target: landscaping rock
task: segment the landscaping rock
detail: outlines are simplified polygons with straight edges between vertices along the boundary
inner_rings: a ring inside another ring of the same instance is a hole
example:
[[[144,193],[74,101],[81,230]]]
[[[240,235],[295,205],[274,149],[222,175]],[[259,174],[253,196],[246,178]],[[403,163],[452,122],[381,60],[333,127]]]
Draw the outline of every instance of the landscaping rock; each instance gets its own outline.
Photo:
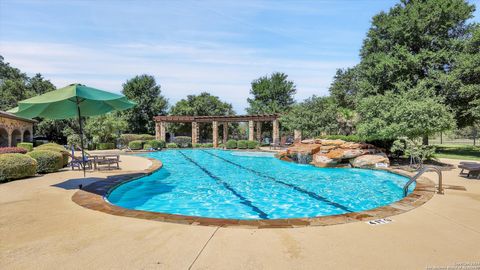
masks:
[[[320,145],[316,144],[306,144],[300,143],[302,144],[295,144],[287,149],[287,155],[291,156],[292,155],[300,153],[301,154],[307,154],[312,155],[320,151]]]
[[[363,155],[365,152],[361,149],[344,149],[338,148],[340,149],[335,149],[330,151],[327,155],[327,157],[334,159],[338,159],[340,160],[345,159],[349,159],[357,157]]]
[[[311,163],[313,165],[317,167],[335,167],[337,164],[337,160],[332,159],[322,154],[315,154],[314,156],[313,154],[313,159]]]
[[[332,145],[339,146],[345,144],[346,142],[342,140],[320,140],[322,145],[325,146]]]
[[[301,143],[302,144],[314,144],[317,142],[313,139],[304,139],[306,140],[302,140]]]
[[[370,154],[357,157],[351,161],[352,166],[358,168],[375,168],[377,163],[382,163],[388,165],[390,164],[389,161],[388,157],[383,153],[380,153],[371,155]]]

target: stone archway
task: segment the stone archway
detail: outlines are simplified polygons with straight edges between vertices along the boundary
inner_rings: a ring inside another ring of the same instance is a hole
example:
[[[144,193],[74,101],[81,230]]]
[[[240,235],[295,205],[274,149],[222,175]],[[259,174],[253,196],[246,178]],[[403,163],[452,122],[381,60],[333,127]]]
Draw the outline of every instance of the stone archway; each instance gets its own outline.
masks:
[[[18,145],[16,144],[22,142],[22,133],[17,129],[16,129],[12,131],[11,136],[11,145],[12,147]]]
[[[5,128],[1,127],[0,128],[0,147],[8,147],[9,145],[9,136],[8,132]]]
[[[23,136],[23,142],[32,142],[32,138],[30,130],[29,131],[28,129],[24,131]]]

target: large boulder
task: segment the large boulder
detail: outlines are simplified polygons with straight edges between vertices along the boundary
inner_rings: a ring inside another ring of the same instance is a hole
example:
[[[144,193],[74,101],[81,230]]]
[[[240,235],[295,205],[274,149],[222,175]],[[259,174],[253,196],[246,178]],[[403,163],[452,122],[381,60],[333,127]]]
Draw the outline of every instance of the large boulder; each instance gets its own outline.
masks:
[[[321,145],[317,144],[306,144],[300,143],[302,144],[295,144],[287,149],[287,153],[290,157],[290,155],[294,155],[299,153],[305,155],[312,155],[320,151],[320,149]]]
[[[313,165],[317,167],[335,167],[337,164],[337,160],[333,159],[330,158],[323,154],[318,153],[314,155],[313,154],[313,159],[311,163]]]
[[[347,143],[343,140],[333,140],[323,139],[321,140],[320,141],[323,146],[331,145],[338,146],[345,144],[343,143]]]
[[[353,167],[360,168],[373,168],[377,167],[377,164],[382,164],[387,166],[390,164],[389,161],[388,157],[383,153],[379,153],[377,154],[369,154],[360,156],[350,161]]]
[[[365,152],[361,149],[344,149],[338,148],[340,149],[336,149],[332,150],[326,154],[328,158],[341,160],[344,159],[349,159],[357,157],[363,155]]]

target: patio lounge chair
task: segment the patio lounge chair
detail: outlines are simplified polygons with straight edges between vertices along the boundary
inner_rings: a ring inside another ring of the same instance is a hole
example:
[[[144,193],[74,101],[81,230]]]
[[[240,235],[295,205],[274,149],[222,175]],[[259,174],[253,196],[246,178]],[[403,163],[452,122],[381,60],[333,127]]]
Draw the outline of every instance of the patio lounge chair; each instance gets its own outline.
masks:
[[[69,164],[72,170],[76,170],[74,169],[77,168],[82,171],[84,164],[86,169],[92,169],[92,162],[93,160],[89,157],[88,153],[85,153],[85,159],[83,163],[82,158],[83,157],[76,157],[75,155],[75,151],[72,145],[71,154],[71,159],[70,164]]]
[[[478,180],[479,178],[480,180],[480,163],[468,162],[461,162],[459,166],[458,164],[458,168],[462,169],[460,173],[460,175],[464,174],[468,177],[473,176],[471,175],[476,174]],[[467,169],[468,173],[463,172]]]

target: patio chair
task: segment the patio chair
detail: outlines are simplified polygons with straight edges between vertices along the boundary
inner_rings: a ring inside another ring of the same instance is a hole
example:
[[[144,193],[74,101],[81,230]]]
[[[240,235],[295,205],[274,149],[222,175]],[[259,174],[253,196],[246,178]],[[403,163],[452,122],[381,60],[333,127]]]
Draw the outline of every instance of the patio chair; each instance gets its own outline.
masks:
[[[71,152],[71,159],[70,164],[69,164],[72,170],[76,170],[74,169],[77,168],[80,170],[84,169],[83,168],[84,165],[86,169],[92,169],[92,160],[87,152],[85,152],[85,159],[86,160],[82,161],[82,157],[76,157],[75,154],[75,150],[73,146],[72,145]]]
[[[93,159],[94,169],[100,169],[100,166],[105,165],[103,166],[107,166],[108,169],[111,169],[111,166],[116,164],[116,169],[120,169],[119,164],[121,162],[120,160],[120,156],[118,155],[112,154],[110,155],[96,155],[90,156],[94,158]]]
[[[480,180],[480,163],[470,162],[461,162],[459,166],[457,167],[461,169],[460,175],[465,175],[466,173],[467,178],[473,175],[474,174],[476,174],[478,180],[479,178]],[[465,170],[469,172],[468,173],[464,172]]]

